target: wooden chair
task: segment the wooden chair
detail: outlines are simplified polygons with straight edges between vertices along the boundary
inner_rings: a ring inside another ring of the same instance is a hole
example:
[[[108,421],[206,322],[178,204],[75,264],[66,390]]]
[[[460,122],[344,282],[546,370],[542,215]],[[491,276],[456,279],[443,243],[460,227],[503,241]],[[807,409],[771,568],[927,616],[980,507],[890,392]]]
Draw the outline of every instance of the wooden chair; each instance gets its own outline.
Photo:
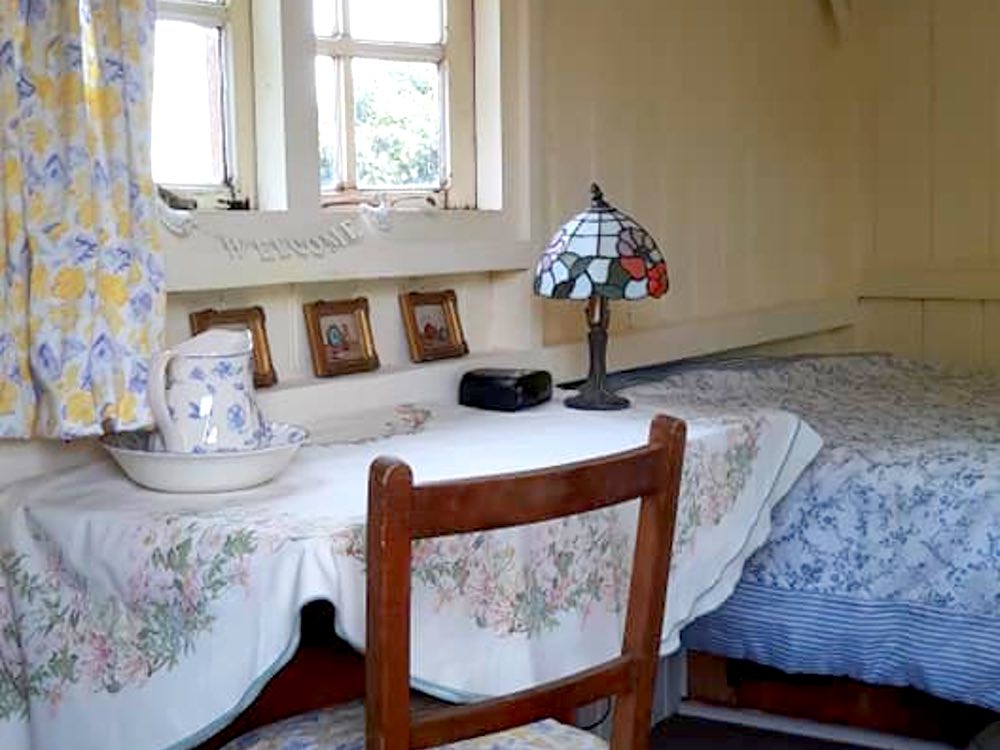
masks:
[[[652,695],[661,634],[686,430],[683,422],[660,415],[652,421],[648,445],[641,448],[601,458],[536,471],[414,486],[411,469],[399,460],[379,458],[371,466],[369,486],[367,604],[366,700],[302,715],[254,731],[226,746],[226,750],[401,750],[448,745],[463,750],[561,748],[586,750],[607,747],[598,737],[552,719],[571,719],[576,708],[614,695],[612,750],[645,750],[649,741]],[[413,540],[534,523],[608,507],[638,497],[641,501],[622,653],[611,661],[534,688],[467,706],[450,706],[411,717],[410,674],[410,620],[411,544]]]

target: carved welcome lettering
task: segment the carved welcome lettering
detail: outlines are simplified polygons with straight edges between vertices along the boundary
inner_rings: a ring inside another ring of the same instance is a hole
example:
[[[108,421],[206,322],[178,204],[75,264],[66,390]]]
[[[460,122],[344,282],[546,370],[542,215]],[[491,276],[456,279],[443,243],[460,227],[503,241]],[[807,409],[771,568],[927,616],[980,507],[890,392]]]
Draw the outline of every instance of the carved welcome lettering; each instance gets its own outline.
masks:
[[[337,252],[361,240],[362,234],[347,220],[327,228],[317,235],[306,238],[262,238],[249,239],[230,237],[219,237],[218,239],[229,260],[241,262],[251,260],[268,263],[278,262],[293,259],[307,260],[320,259]]]

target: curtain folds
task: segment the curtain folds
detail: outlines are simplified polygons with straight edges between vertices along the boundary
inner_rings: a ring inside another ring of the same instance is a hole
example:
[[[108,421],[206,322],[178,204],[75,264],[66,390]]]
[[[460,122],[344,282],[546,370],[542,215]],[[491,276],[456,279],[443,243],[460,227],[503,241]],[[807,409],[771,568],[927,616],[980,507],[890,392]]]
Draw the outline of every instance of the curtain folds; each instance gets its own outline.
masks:
[[[145,393],[149,358],[162,344],[165,298],[163,269],[156,236],[157,216],[149,153],[155,0],[0,0],[0,249],[0,438],[71,438],[150,425]]]

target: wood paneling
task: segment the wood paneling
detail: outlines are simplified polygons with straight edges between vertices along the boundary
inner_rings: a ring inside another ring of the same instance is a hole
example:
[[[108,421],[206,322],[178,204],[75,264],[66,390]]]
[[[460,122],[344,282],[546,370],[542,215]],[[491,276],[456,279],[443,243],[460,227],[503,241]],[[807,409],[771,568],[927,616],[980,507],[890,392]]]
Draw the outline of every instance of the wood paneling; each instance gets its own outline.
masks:
[[[930,168],[931,140],[930,113],[931,98],[927,78],[930,67],[931,0],[903,0],[896,2],[879,2],[872,4],[869,17],[875,27],[870,37],[875,49],[869,58],[875,62],[877,76],[875,182],[874,196],[877,207],[873,264],[895,266],[915,263],[921,264],[930,262],[931,174]]]
[[[937,269],[917,268],[908,270],[896,269],[869,272],[862,283],[861,296],[868,298],[927,299],[976,300],[1000,297],[1000,265],[996,268],[971,270],[955,269]]]
[[[789,356],[803,354],[839,354],[857,352],[860,348],[857,339],[857,325],[846,325],[831,330],[767,343],[762,345],[734,350],[733,355]]]
[[[983,361],[983,306],[981,302],[932,300],[924,303],[924,355],[926,359],[948,365],[957,369],[968,370],[981,368]]]
[[[665,299],[615,307],[614,317],[626,330],[647,332],[676,324],[803,302],[847,297],[854,289],[858,262],[869,239],[858,197],[864,193],[860,166],[864,139],[859,91],[862,44],[851,36],[842,40],[820,2],[793,0],[753,3],[724,0],[630,0],[610,15],[603,0],[549,0],[538,5],[543,24],[544,157],[546,220],[550,231],[586,205],[589,182],[600,181],[609,200],[642,221],[666,250],[672,289]],[[546,344],[582,338],[579,311],[571,306],[546,305]]]
[[[859,342],[863,349],[887,351],[903,356],[924,360],[958,371],[991,370],[1000,373],[1000,300],[919,300],[886,298],[862,300]]]
[[[932,162],[931,167],[933,194],[932,263],[937,266],[979,267],[986,264],[989,257],[992,176],[993,120],[991,62],[998,37],[991,9],[996,0],[934,0],[931,90],[932,116]]]
[[[994,0],[878,0],[861,16],[871,28],[865,38],[872,47],[867,57],[876,66],[875,113],[876,150],[874,243],[868,260],[871,267],[910,273],[925,268],[979,269],[1000,263],[995,227],[998,150],[997,120],[1000,97],[996,72],[1000,59],[1000,5]]]
[[[1000,289],[1000,4],[996,0],[881,0],[865,5],[861,17],[869,32],[865,37],[878,85],[873,93],[875,144],[873,243],[862,274],[863,315],[859,339],[866,345],[937,362],[956,369],[1000,368],[1000,317],[997,312]]]
[[[984,302],[984,328],[984,344],[983,359],[984,367],[993,371],[1000,372],[1000,301],[990,300]]]
[[[897,355],[919,359],[923,357],[923,305],[920,301],[906,300],[866,300],[862,306],[861,341],[863,347],[870,350],[890,352]]]

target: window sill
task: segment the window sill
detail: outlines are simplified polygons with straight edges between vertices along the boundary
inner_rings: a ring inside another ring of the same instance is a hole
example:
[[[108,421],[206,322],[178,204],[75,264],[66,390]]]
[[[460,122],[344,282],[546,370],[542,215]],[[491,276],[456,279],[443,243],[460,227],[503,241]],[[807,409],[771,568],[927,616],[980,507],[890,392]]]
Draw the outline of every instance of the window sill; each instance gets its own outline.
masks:
[[[166,259],[167,289],[171,292],[213,290],[295,283],[498,272],[532,269],[541,250],[528,241],[507,212],[419,209],[399,208],[390,213],[391,229],[380,230],[373,218],[355,208],[339,207],[304,214],[295,212],[193,212],[193,227],[187,237],[176,236],[165,229],[161,234]],[[346,221],[358,238],[352,241],[341,228],[336,231],[342,242],[326,243],[326,247],[309,247],[304,243],[342,225]],[[241,252],[235,252],[222,238],[242,242]],[[304,244],[296,250],[290,249],[282,240],[298,240]]]

